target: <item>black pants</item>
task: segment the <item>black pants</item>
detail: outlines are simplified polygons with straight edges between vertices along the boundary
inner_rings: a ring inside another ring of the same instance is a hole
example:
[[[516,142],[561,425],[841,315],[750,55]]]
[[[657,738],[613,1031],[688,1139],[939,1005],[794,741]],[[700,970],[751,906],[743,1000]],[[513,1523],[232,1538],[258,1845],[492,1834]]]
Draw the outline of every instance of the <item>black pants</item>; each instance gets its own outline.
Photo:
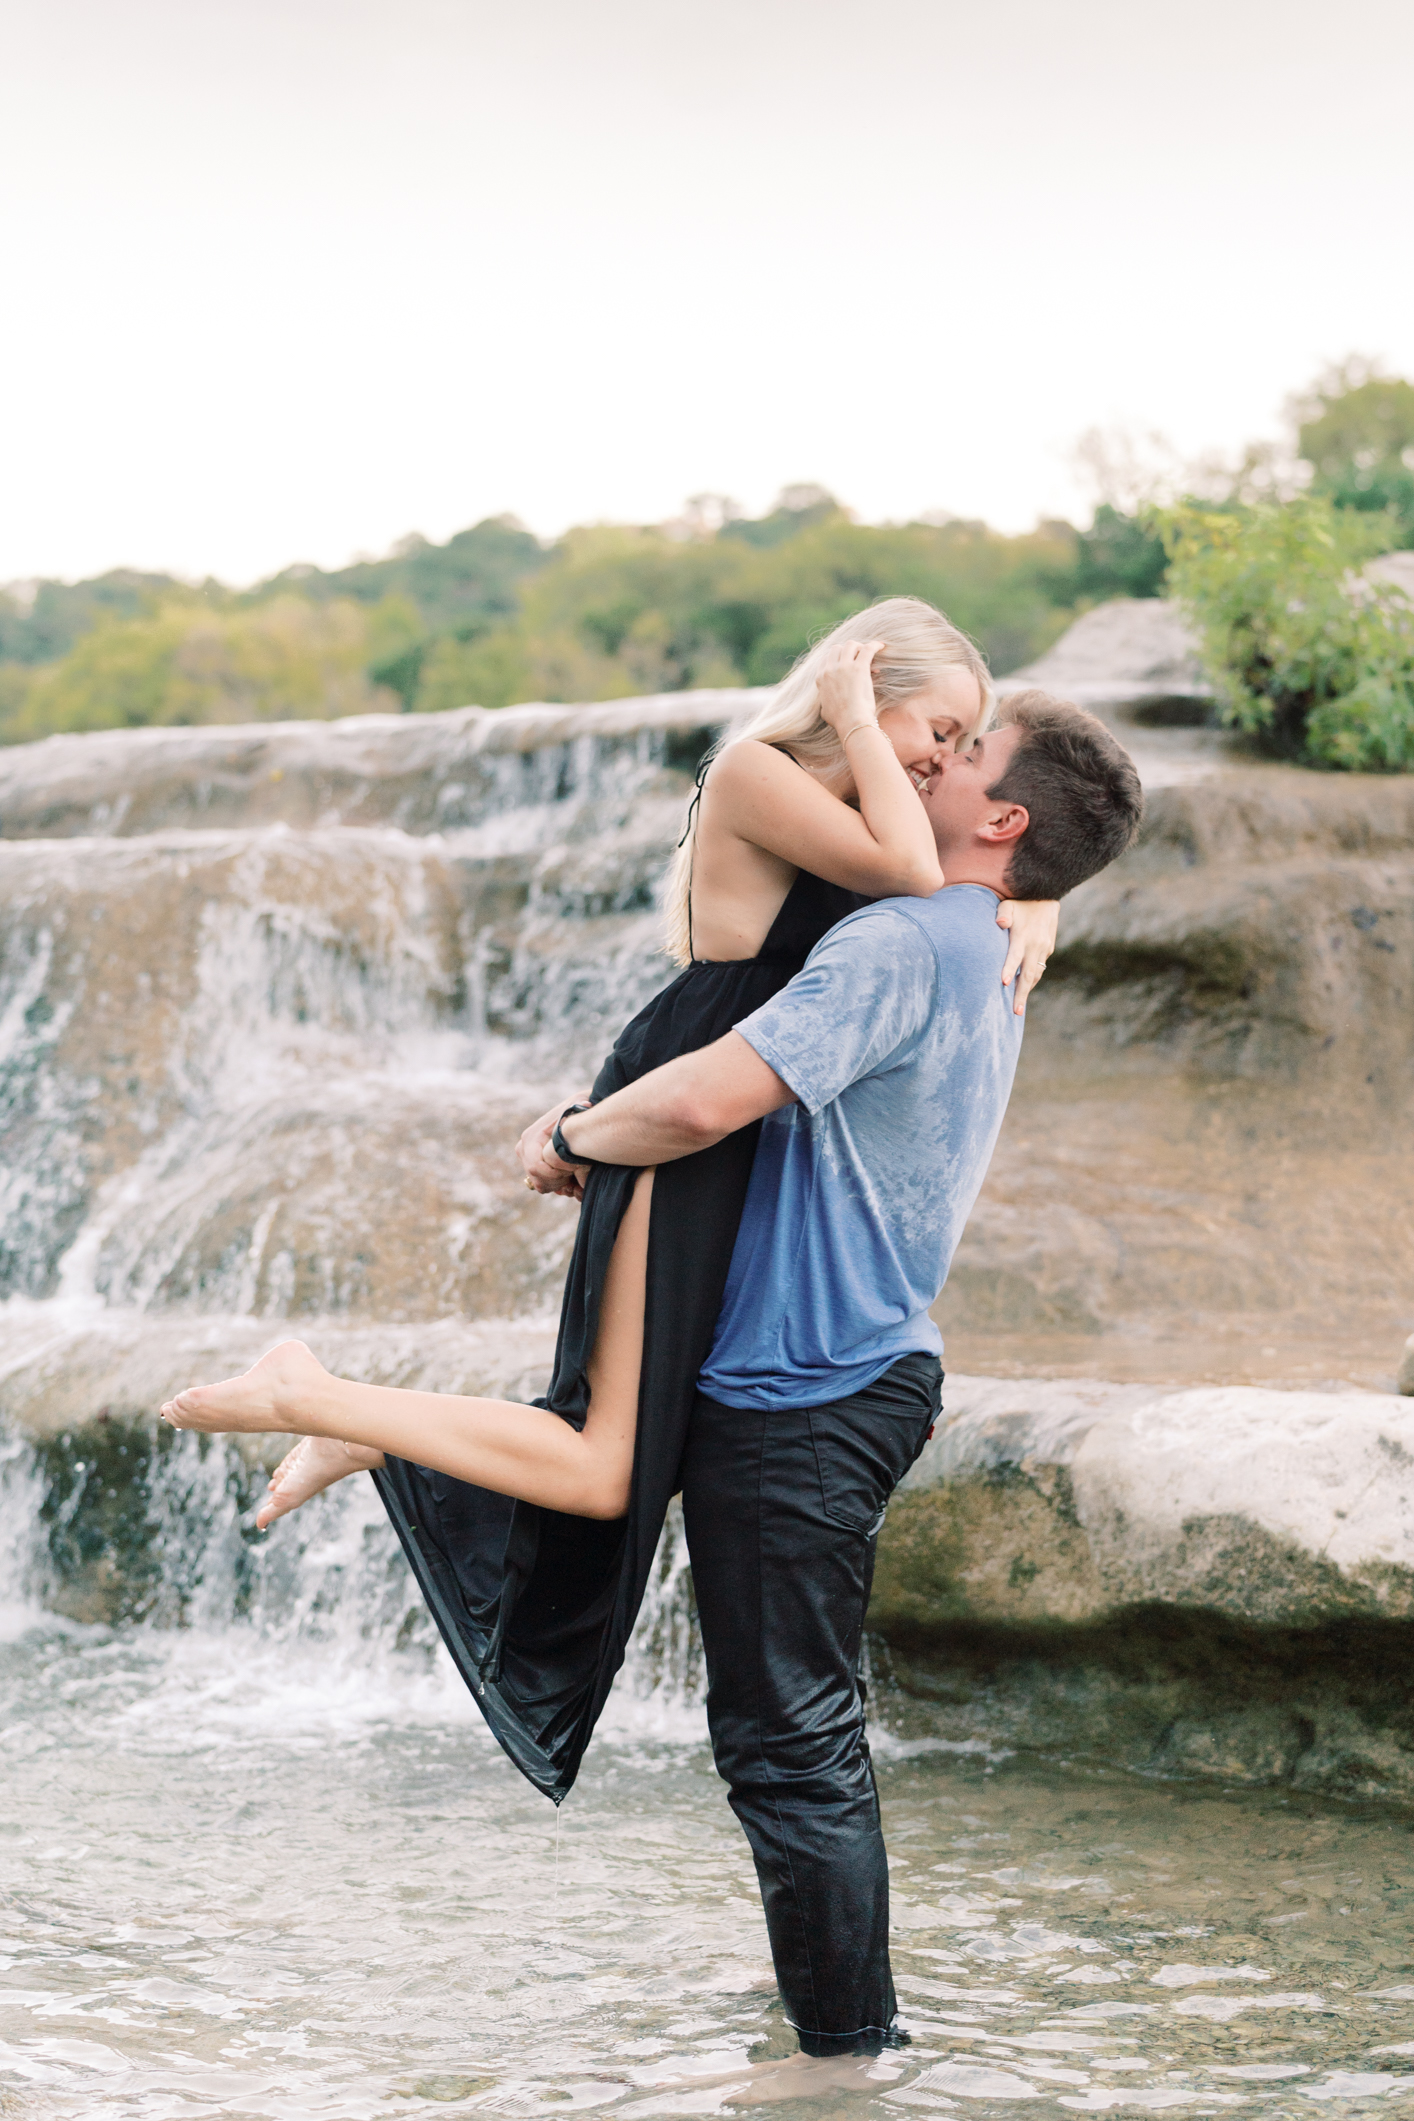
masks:
[[[942,1374],[936,1356],[906,1355],[864,1392],[819,1407],[769,1412],[728,1408],[697,1396],[683,1466],[683,1505],[708,1674],[708,1714],[716,1763],[756,1860],[780,1994],[807,2054],[878,2051],[897,2010],[888,1954],[888,1879],[878,1800],[864,1729],[864,1701],[858,1666],[878,1528],[891,1491],[918,1455],[939,1412]]]

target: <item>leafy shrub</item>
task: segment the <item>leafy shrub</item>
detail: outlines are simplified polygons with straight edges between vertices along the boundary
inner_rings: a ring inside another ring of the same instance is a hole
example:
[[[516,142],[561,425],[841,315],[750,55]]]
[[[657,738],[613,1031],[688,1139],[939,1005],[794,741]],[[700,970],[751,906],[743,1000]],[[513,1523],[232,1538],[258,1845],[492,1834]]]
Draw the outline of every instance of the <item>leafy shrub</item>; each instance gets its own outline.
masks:
[[[1289,501],[1220,509],[1188,502],[1155,515],[1170,557],[1169,588],[1194,623],[1225,722],[1249,732],[1267,751],[1310,763],[1359,770],[1414,769],[1414,607],[1398,589],[1362,578],[1361,565],[1398,541],[1398,520],[1340,508],[1323,495],[1306,494]]]

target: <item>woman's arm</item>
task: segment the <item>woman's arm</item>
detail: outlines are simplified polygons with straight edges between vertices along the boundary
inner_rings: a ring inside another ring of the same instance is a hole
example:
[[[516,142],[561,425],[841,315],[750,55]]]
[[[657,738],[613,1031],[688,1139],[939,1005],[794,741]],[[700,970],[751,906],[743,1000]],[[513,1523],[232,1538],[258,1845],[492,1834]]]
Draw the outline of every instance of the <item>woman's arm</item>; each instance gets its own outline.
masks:
[[[860,803],[857,812],[774,747],[747,739],[729,746],[714,764],[707,783],[716,798],[714,825],[834,884],[873,895],[930,895],[944,883],[932,830],[915,786],[878,723],[870,669],[881,642],[845,643],[820,676],[821,715],[839,732]]]
[[[1009,945],[1001,977],[1003,986],[1010,984],[1013,974],[1017,975],[1013,1006],[1015,1015],[1023,1015],[1028,994],[1039,982],[1056,942],[1059,906],[1057,901],[1021,902],[1006,900],[998,908],[997,923],[1009,932]]]

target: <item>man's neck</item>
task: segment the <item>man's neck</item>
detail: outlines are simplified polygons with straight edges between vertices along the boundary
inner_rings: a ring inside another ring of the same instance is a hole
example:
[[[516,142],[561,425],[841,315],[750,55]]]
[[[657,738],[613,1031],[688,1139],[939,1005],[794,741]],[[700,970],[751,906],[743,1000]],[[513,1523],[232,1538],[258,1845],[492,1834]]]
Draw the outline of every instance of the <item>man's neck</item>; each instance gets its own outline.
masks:
[[[989,859],[986,851],[961,850],[951,858],[939,847],[939,861],[944,873],[945,887],[964,884],[979,885],[994,892],[1003,901],[1008,895],[1005,878],[1007,864],[1005,860]]]

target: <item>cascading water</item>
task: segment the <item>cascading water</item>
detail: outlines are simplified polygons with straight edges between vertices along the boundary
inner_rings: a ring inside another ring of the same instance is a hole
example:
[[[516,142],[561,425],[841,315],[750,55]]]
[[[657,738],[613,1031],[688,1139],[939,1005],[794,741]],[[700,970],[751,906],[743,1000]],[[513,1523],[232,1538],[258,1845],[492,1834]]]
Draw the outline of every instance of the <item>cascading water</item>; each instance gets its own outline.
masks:
[[[249,1704],[252,1671],[287,1671],[290,1659],[344,1699],[365,1689],[375,1715],[402,1691],[435,1699],[458,1719],[466,1701],[370,1483],[351,1480],[308,1506],[271,1538],[256,1533],[252,1515],[265,1479],[263,1467],[223,1441],[101,1423],[36,1444],[10,1437],[0,1464],[0,1606],[12,1627],[85,1604],[73,1588],[88,1583],[113,1622],[188,1633],[202,1645],[177,1650],[186,1667],[199,1655],[246,1674],[240,1693]],[[700,1738],[700,1652],[694,1631],[680,1513],[673,1509],[608,1727]]]
[[[364,770],[347,802],[362,821],[348,824],[309,790],[351,730],[272,732],[304,745],[304,765],[267,764],[246,795],[253,822],[170,822],[190,795],[183,767],[210,732],[174,732],[129,762],[131,783],[77,821],[99,831],[0,842],[0,885],[7,893],[0,1022],[6,1125],[3,1355],[10,1408],[34,1439],[46,1560],[29,1571],[43,1603],[81,1618],[256,1630],[269,1641],[319,1640],[330,1660],[432,1654],[433,1640],[378,1507],[340,1496],[264,1542],[249,1527],[262,1469],[227,1447],[171,1450],[152,1430],[153,1391],[243,1361],[286,1320],[363,1373],[529,1395],[542,1387],[573,1214],[523,1194],[509,1153],[519,1128],[568,1080],[591,1073],[609,1036],[671,970],[656,950],[654,890],[691,765],[713,731],[679,701],[657,726],[560,738],[562,717],[443,716],[418,772]],[[692,1656],[682,1566],[668,1542],[624,1692],[691,1691]],[[268,812],[272,792],[316,810],[298,830]]]

